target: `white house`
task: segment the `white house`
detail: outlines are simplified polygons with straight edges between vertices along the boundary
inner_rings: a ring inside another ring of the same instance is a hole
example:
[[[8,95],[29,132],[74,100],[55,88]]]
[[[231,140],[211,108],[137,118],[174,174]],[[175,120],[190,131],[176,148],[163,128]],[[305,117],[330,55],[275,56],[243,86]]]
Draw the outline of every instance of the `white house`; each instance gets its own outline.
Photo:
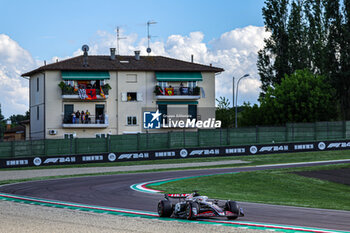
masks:
[[[139,51],[135,51],[135,56],[115,56],[115,49],[111,49],[111,56],[92,56],[86,54],[43,66],[22,75],[30,77],[30,139],[55,139],[69,137],[104,137],[108,134],[120,134],[146,132],[143,126],[143,116],[145,111],[151,109],[158,109],[166,120],[166,115],[187,116],[198,119],[215,118],[215,75],[224,69],[179,60],[161,56],[140,56]],[[73,117],[77,111],[91,113],[84,119]],[[149,130],[149,132],[164,132],[177,129],[160,127],[160,129]]]

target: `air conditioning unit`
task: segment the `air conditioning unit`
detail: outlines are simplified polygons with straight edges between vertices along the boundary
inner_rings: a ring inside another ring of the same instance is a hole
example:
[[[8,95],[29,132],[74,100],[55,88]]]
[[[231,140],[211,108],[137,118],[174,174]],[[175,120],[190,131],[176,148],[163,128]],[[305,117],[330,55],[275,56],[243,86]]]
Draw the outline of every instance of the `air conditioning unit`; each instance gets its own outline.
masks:
[[[55,130],[49,130],[49,134],[52,135],[56,135],[57,133],[57,131]]]

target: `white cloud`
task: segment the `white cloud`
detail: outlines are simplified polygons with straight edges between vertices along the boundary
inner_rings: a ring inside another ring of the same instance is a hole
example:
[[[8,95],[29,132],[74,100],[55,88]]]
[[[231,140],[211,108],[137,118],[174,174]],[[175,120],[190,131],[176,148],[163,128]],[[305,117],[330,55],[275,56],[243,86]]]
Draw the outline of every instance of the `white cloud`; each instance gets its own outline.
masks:
[[[228,98],[232,104],[232,77],[234,76],[237,82],[238,78],[249,72],[250,76],[242,80],[239,85],[239,89],[238,104],[240,105],[244,102],[256,103],[260,90],[260,83],[256,67],[257,55],[257,51],[262,48],[264,44],[263,39],[269,36],[263,27],[248,26],[244,28],[240,28],[224,33],[218,38],[211,41],[207,44],[203,42],[204,36],[203,32],[192,32],[188,35],[172,35],[168,37],[166,41],[151,41],[152,55],[158,55],[167,56],[187,61],[191,61],[191,55],[194,55],[194,62],[223,68],[226,70],[217,76],[216,81],[216,97],[223,96]],[[1,94],[0,101],[2,105],[2,113],[7,117],[13,114],[23,114],[28,108],[28,81],[20,78],[21,74],[38,67],[40,62],[34,60],[29,52],[19,46],[19,44],[6,35],[0,33],[0,90]],[[109,54],[109,48],[117,46],[116,32],[112,33],[104,31],[98,31],[95,37],[89,44],[90,49],[89,54]],[[120,54],[125,54],[132,55],[134,50],[141,50],[141,55],[146,55],[147,42],[147,38],[138,38],[137,34],[126,34],[121,30],[121,37],[128,38],[119,41]],[[77,48],[72,54],[72,56],[82,55],[81,49]],[[51,62],[68,58],[69,57],[61,58],[54,56]]]
[[[20,77],[21,74],[34,68],[37,66],[37,61],[34,60],[28,51],[19,46],[18,43],[13,40],[8,36],[4,34],[0,34],[0,92],[1,94],[0,101],[2,113],[6,118],[13,114],[24,114],[28,110],[29,96],[28,80],[26,80]]]

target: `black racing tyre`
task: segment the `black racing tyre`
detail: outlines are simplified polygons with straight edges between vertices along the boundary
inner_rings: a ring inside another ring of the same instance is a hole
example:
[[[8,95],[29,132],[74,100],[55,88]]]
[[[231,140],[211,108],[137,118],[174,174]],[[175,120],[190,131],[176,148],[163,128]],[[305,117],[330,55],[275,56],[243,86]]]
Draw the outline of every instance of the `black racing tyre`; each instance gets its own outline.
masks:
[[[193,208],[196,208],[197,210],[197,215],[199,212],[199,207],[198,203],[192,202],[188,202],[186,205],[186,217],[188,220],[192,220],[196,219],[196,217],[193,212]]]
[[[237,215],[235,216],[227,216],[227,219],[232,220],[237,219],[240,213],[240,210],[238,204],[234,201],[227,201],[225,205],[225,209]]]
[[[160,217],[170,217],[172,215],[173,211],[172,205],[170,201],[166,200],[161,200],[160,202],[159,200],[158,207],[158,213]]]

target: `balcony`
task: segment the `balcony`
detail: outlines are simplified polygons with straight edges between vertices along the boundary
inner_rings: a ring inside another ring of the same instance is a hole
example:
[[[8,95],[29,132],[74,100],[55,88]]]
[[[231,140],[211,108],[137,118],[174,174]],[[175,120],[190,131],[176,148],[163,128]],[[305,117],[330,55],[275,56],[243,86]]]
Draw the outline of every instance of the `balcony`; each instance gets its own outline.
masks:
[[[102,88],[87,87],[86,89],[84,88],[76,88],[69,85],[67,85],[62,82],[58,85],[61,89],[62,93],[62,98],[64,99],[77,100],[100,100],[98,101],[104,100],[108,98],[109,90],[111,89],[109,85],[107,84],[103,86],[100,87]],[[101,89],[103,93],[101,95]],[[89,91],[90,90],[92,90],[92,92],[90,91],[90,94]]]
[[[90,128],[94,129],[101,128],[107,128],[109,125],[108,120],[108,116],[106,115],[100,115],[98,118],[92,115],[87,118],[83,120],[81,119],[77,120],[72,117],[67,117],[69,116],[64,117],[62,127],[65,128],[82,128],[80,129],[86,128]]]
[[[156,95],[156,99],[163,100],[183,100],[181,99],[195,100],[200,98],[200,87],[187,87],[177,86],[173,87],[171,86],[164,88],[163,88],[157,85],[155,88],[154,92]]]

